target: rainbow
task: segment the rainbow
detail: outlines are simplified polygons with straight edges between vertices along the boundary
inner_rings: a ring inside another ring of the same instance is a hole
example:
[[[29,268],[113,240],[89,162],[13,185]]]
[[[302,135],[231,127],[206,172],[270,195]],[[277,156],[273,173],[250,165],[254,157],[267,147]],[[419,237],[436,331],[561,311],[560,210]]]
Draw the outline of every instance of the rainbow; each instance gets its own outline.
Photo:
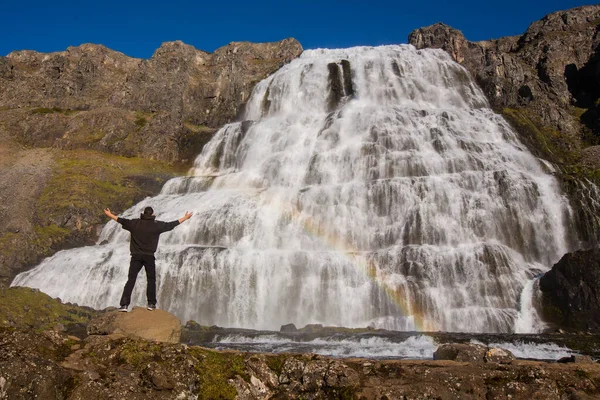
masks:
[[[328,247],[340,253],[345,255],[349,262],[368,277],[374,283],[383,290],[388,297],[406,317],[412,317],[416,330],[424,332],[431,332],[439,330],[439,324],[435,321],[427,317],[424,311],[418,306],[417,302],[411,302],[406,293],[401,287],[390,284],[389,274],[379,269],[373,260],[368,260],[365,258],[356,256],[360,251],[350,245],[333,232],[319,223],[313,218],[299,211],[297,207],[292,204],[284,204],[280,202],[279,204],[274,204],[281,212],[303,229],[306,233],[318,239]]]

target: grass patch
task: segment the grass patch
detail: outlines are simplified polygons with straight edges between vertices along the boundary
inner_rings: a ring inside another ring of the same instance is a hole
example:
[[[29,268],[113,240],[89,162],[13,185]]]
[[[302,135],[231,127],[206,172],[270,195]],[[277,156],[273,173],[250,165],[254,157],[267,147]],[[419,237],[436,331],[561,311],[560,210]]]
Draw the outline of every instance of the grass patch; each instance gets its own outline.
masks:
[[[87,323],[93,315],[93,311],[80,307],[63,304],[42,292],[33,289],[20,287],[13,287],[15,288],[0,289],[0,326],[14,327],[24,329],[32,329],[40,331],[46,330],[51,328],[57,324],[62,324],[66,326],[73,324]]]
[[[285,363],[286,357],[281,355],[268,355],[267,353],[266,358],[266,362],[267,366],[279,376],[282,372],[284,363]]]
[[[503,108],[502,113],[512,126],[520,133],[522,138],[529,142],[530,146],[538,150],[543,157],[555,163],[562,164],[573,164],[580,160],[579,148],[578,144],[572,139],[565,135],[555,130],[545,127],[528,111],[524,109]]]
[[[48,108],[42,107],[40,108],[35,108],[31,110],[32,115],[33,114],[39,114],[43,115],[48,114],[58,113],[66,115],[71,115],[77,113],[77,110],[63,109],[56,107]]]
[[[145,365],[153,361],[160,361],[161,347],[159,344],[145,341],[127,341],[121,348],[119,356],[121,360],[137,369],[141,369]]]
[[[208,399],[235,399],[237,395],[235,388],[228,383],[228,380],[240,375],[246,381],[250,380],[245,368],[243,355],[236,353],[220,352],[196,348],[190,348],[190,353],[200,361],[194,366],[199,376],[199,398]]]
[[[65,151],[56,163],[57,167],[54,175],[38,201],[36,213],[39,217],[50,216],[51,220],[66,214],[72,214],[75,209],[90,211],[100,217],[103,207],[111,207],[117,210],[129,207],[138,199],[150,194],[145,190],[134,184],[132,178],[138,176],[150,177],[156,180],[157,186],[176,174],[172,167],[160,162],[138,158],[128,158],[84,150]],[[63,234],[64,231],[53,229],[51,234]]]

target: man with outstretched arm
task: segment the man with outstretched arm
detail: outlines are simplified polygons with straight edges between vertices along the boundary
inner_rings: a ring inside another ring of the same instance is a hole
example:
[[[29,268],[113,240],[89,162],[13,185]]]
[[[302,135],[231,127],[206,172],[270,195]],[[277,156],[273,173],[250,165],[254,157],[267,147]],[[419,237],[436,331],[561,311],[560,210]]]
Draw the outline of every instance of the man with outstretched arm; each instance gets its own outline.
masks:
[[[121,299],[119,311],[127,312],[131,298],[131,294],[135,284],[137,276],[143,266],[145,268],[147,279],[147,292],[148,310],[152,310],[156,309],[156,292],[155,253],[157,248],[160,234],[171,230],[188,219],[192,216],[192,212],[186,212],[184,217],[171,222],[156,221],[153,209],[147,206],[139,219],[127,219],[113,215],[109,208],[104,209],[104,213],[110,218],[121,224],[123,228],[131,233],[130,246],[131,258],[128,275],[128,279],[125,285]]]

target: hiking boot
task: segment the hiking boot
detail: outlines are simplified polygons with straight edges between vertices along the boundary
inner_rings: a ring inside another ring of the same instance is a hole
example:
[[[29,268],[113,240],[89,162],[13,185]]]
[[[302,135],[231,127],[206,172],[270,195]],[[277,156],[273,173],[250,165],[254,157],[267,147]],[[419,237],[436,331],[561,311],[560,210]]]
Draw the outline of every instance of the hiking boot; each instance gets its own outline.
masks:
[[[121,305],[118,309],[118,311],[123,312],[128,312],[128,306],[126,305],[122,306]]]
[[[148,305],[147,309],[151,311],[155,310],[156,309],[156,305],[154,304],[148,304]]]

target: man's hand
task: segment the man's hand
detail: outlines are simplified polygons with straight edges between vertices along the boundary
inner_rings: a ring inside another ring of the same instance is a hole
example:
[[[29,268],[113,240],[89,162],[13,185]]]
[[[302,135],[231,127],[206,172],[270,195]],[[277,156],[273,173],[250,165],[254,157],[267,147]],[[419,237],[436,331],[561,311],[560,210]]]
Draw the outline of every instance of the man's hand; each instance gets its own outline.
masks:
[[[194,214],[191,212],[187,212],[187,210],[184,217],[183,217],[178,220],[180,224],[189,219]]]
[[[114,220],[117,221],[117,216],[112,213],[109,208],[105,208],[104,211],[105,215]]]

